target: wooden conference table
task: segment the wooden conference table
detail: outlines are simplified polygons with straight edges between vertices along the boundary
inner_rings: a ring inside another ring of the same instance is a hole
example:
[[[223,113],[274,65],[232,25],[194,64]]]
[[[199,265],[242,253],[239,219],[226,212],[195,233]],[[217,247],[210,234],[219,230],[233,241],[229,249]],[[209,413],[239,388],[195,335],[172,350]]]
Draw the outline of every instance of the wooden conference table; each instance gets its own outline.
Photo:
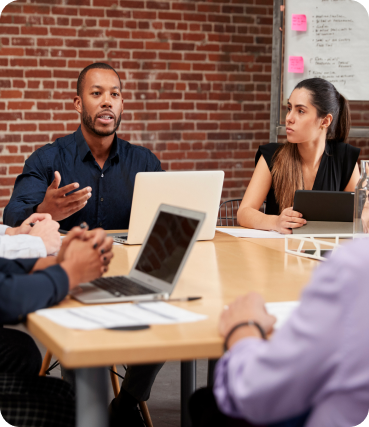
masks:
[[[193,323],[170,325],[153,325],[149,330],[135,331],[115,331],[107,330],[81,331],[68,329],[57,325],[45,318],[34,314],[28,316],[27,326],[31,333],[41,341],[65,367],[76,370],[77,406],[77,427],[106,427],[107,423],[108,367],[114,364],[138,364],[177,360],[181,360],[181,426],[186,427],[190,425],[186,408],[189,395],[194,391],[196,384],[194,359],[218,359],[223,353],[223,342],[217,330],[219,316],[224,306],[239,296],[251,291],[256,291],[262,294],[267,302],[295,300],[299,298],[301,290],[307,283],[313,269],[319,262],[284,253],[284,239],[251,239],[237,238],[217,231],[214,241],[196,242],[172,296],[203,296],[199,301],[174,303],[179,306],[208,316],[204,321]],[[114,246],[114,256],[107,276],[127,274],[141,246]],[[82,305],[68,297],[56,307],[71,307]]]

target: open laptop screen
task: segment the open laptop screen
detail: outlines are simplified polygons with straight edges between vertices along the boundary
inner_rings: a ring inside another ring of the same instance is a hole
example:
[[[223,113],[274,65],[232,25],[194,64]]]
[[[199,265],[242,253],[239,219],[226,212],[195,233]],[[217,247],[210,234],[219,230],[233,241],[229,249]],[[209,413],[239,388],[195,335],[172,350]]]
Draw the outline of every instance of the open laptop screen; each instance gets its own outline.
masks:
[[[145,246],[137,263],[135,269],[154,277],[162,280],[168,283],[172,283],[180,266],[187,249],[195,232],[199,221],[197,220],[174,214],[161,211],[158,217]]]

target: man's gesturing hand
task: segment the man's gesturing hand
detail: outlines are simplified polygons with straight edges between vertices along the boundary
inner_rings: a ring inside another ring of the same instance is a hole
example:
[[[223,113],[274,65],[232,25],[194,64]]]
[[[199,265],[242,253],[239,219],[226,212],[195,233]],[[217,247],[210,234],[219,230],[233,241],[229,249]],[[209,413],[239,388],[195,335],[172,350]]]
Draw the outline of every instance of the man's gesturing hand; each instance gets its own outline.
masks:
[[[81,190],[75,192],[69,195],[65,195],[79,187],[79,183],[73,183],[60,188],[59,187],[61,180],[61,176],[59,172],[55,170],[55,176],[54,180],[47,189],[43,202],[37,207],[36,211],[39,213],[49,213],[55,221],[60,221],[70,216],[81,209],[87,204],[87,200],[91,197],[91,187],[87,187]]]

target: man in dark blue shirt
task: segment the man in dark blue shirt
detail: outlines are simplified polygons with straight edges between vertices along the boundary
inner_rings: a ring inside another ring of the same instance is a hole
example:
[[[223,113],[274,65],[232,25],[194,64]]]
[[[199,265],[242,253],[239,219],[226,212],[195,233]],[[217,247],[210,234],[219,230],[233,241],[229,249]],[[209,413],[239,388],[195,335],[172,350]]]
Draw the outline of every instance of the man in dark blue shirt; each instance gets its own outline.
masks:
[[[92,228],[101,227],[107,230],[128,229],[135,177],[138,172],[161,171],[161,165],[156,156],[144,147],[136,146],[118,138],[115,133],[120,124],[123,107],[120,78],[116,71],[105,63],[96,63],[88,66],[80,74],[77,84],[77,95],[74,99],[74,107],[81,117],[81,125],[75,133],[59,139],[35,151],[26,162],[22,174],[17,178],[11,199],[4,212],[4,224],[14,226],[20,224],[33,213],[49,213],[55,221],[59,221],[61,229],[68,230],[84,221]],[[162,364],[129,366],[118,398],[113,401],[111,407],[111,425],[120,425],[123,417],[130,427],[143,426],[137,408],[138,401],[148,400],[153,382]]]
[[[4,223],[11,226],[17,226],[34,212],[51,214],[53,219],[59,222],[62,229],[68,230],[84,221],[88,223],[91,229],[98,227],[106,229],[128,229],[135,177],[138,172],[161,171],[161,163],[151,151],[141,146],[136,146],[118,138],[115,132],[119,127],[123,110],[123,102],[120,79],[115,70],[108,65],[96,63],[87,67],[81,72],[77,85],[77,95],[74,100],[74,106],[81,116],[81,125],[75,133],[59,139],[35,151],[26,161],[22,174],[18,176],[11,199],[4,212]]]

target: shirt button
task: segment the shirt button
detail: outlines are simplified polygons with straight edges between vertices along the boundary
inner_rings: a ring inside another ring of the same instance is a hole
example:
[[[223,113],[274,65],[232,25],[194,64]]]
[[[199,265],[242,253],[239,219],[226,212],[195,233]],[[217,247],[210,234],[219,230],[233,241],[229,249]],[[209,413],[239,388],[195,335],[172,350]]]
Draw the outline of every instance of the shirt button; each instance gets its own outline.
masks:
[[[101,228],[103,224],[102,223],[101,221],[99,224],[99,225]]]
[[[105,177],[104,176],[104,174],[101,174],[101,178]]]
[[[99,200],[102,202],[105,200],[102,198]]]

